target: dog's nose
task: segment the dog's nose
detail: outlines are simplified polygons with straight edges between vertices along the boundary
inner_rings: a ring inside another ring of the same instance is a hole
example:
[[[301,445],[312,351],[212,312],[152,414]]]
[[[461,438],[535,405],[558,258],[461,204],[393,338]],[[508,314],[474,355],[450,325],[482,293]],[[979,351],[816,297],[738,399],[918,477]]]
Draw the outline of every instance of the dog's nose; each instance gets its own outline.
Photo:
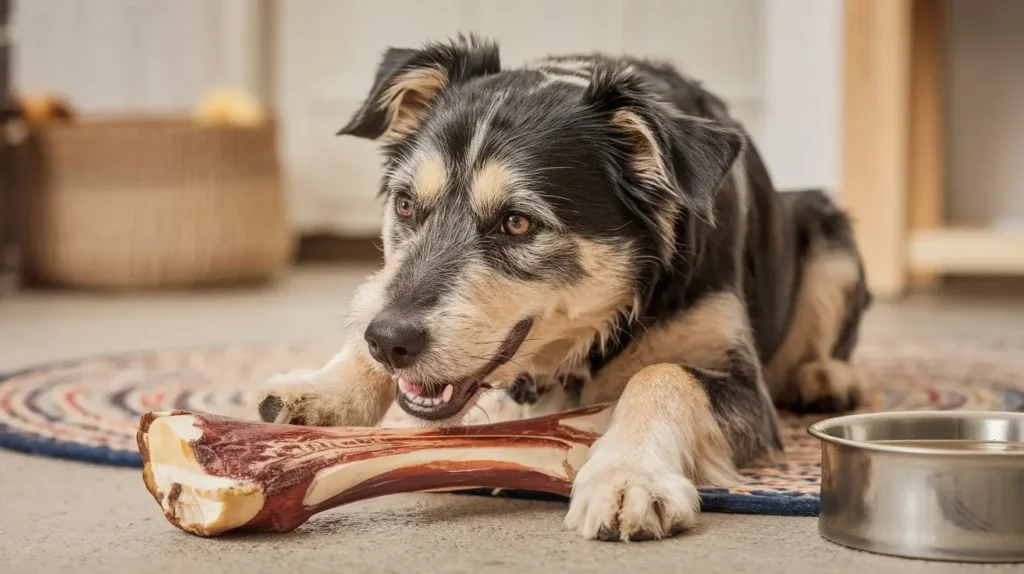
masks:
[[[408,320],[384,317],[376,317],[369,325],[364,334],[371,356],[376,360],[386,366],[393,368],[404,368],[409,367],[423,350],[427,341],[427,331],[416,323]]]

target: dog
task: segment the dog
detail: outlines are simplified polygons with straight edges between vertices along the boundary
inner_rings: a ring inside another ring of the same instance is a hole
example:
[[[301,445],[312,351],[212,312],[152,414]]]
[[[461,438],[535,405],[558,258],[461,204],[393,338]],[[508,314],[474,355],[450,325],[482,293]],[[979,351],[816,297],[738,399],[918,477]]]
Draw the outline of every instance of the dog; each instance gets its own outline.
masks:
[[[666,538],[694,526],[699,512],[698,485],[729,485],[738,481],[737,468],[778,454],[782,448],[776,406],[806,412],[839,412],[856,406],[861,384],[849,361],[870,296],[848,217],[820,190],[777,193],[755,147],[722,100],[665,63],[592,54],[552,57],[514,69],[502,69],[497,44],[473,35],[415,49],[391,48],[384,55],[365,103],[339,134],[380,141],[383,151],[383,267],[355,292],[347,344],[324,367],[276,376],[258,410],[264,421],[319,426],[376,426],[394,402],[425,425],[457,425],[487,389],[504,389],[515,400],[529,404],[550,393],[560,393],[562,408],[617,400],[608,430],[597,440],[574,482],[565,526],[588,539],[628,541]]]

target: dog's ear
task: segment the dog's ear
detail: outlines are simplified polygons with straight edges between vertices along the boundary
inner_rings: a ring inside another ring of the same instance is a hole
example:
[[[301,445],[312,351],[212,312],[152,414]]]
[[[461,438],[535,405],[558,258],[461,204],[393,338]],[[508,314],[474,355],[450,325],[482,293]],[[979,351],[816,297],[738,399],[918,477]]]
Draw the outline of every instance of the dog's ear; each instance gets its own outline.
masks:
[[[715,194],[744,148],[745,139],[742,133],[706,119],[680,114],[676,109],[657,98],[638,76],[626,69],[612,65],[600,66],[595,67],[585,98],[586,102],[607,118],[628,156],[628,166],[636,179],[643,183],[639,192],[654,195],[637,198],[645,203],[664,208],[667,202],[682,206],[709,223],[713,222]]]
[[[470,79],[500,71],[499,52],[495,43],[472,36],[460,36],[455,40],[444,44],[436,43],[428,44],[421,49],[392,48],[387,50],[377,70],[372,88],[364,103],[338,135],[353,135],[358,137],[396,142],[407,137],[422,125],[433,102],[447,88]]]

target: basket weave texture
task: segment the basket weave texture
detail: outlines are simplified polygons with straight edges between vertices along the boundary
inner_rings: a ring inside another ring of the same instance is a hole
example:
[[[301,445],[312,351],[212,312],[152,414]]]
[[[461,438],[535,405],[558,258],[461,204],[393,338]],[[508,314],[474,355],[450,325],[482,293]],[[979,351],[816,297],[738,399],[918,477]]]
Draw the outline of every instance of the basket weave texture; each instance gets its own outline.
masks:
[[[273,126],[253,127],[202,126],[189,119],[175,120],[109,121],[44,126],[33,129],[26,143],[19,147],[16,162],[15,226],[27,277],[37,281],[70,286],[125,289],[162,288],[257,281],[273,278],[288,265],[293,247],[277,156],[276,135]]]

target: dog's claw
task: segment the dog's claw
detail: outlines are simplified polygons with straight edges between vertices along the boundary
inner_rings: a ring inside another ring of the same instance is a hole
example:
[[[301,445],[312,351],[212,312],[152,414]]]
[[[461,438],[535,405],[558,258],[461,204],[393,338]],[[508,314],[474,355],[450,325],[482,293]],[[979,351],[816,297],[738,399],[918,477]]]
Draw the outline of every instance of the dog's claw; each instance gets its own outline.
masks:
[[[278,396],[272,394],[267,396],[259,403],[258,410],[260,417],[263,422],[275,422],[284,407],[284,401]]]
[[[603,541],[611,542],[620,541],[620,536],[618,530],[612,528],[607,526],[601,526],[596,535],[596,539]]]
[[[540,395],[535,379],[529,375],[524,374],[517,377],[508,389],[507,392],[510,398],[518,404],[523,405],[528,404],[532,405],[538,402]]]

